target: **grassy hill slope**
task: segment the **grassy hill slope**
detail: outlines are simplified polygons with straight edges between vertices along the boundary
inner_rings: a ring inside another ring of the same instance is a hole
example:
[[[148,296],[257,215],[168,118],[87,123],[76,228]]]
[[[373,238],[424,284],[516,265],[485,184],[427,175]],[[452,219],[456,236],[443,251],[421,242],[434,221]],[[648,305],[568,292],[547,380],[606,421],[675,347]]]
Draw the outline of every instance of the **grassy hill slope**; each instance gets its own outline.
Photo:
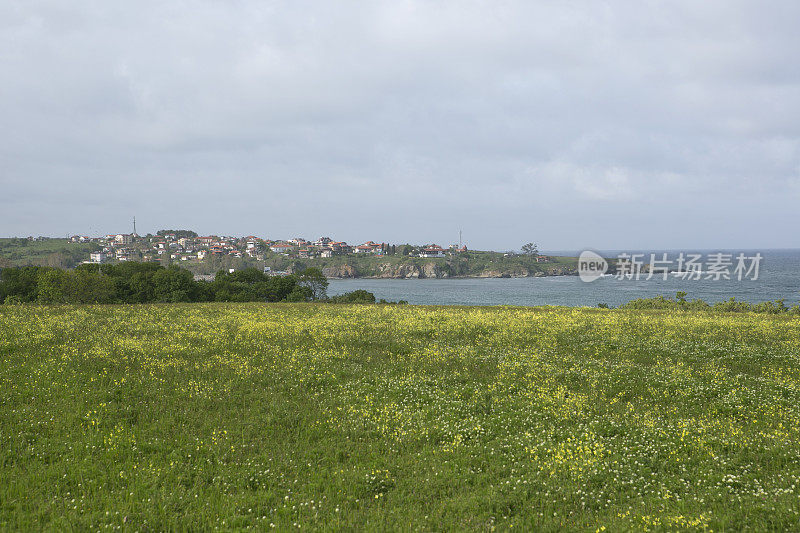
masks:
[[[49,238],[38,241],[21,238],[0,238],[0,268],[4,266],[45,266],[63,268],[71,268],[83,261],[88,260],[90,252],[99,250],[100,246],[95,243],[70,243],[67,239]]]

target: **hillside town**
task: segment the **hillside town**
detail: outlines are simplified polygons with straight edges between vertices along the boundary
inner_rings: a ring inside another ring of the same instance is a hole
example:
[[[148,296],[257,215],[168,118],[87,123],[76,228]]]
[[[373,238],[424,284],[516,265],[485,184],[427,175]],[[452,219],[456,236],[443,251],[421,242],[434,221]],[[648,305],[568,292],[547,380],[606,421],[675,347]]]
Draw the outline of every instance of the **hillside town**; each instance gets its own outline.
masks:
[[[270,254],[299,259],[368,254],[376,256],[393,255],[427,258],[442,258],[467,252],[466,244],[451,244],[446,248],[434,243],[418,246],[406,244],[399,245],[369,241],[355,245],[325,237],[310,241],[299,237],[286,240],[273,240],[252,235],[241,237],[208,235],[203,237],[187,230],[161,231],[156,235],[141,236],[135,233],[110,234],[93,238],[82,235],[71,236],[69,240],[74,243],[96,243],[100,249],[91,253],[88,262],[103,263],[114,261],[153,261],[168,259],[173,262],[200,262],[213,257],[251,258],[263,262]],[[539,256],[538,260],[547,262],[547,257]]]

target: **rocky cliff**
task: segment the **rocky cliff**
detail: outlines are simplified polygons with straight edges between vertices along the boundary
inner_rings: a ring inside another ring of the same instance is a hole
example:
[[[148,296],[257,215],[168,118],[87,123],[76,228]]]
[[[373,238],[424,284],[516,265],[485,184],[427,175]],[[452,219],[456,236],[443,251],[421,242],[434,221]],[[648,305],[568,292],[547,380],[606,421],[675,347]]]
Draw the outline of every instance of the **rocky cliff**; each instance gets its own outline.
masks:
[[[348,264],[344,264],[342,265],[332,266],[323,268],[322,271],[323,275],[329,278],[353,278],[360,277],[356,269],[352,266]]]
[[[576,275],[575,269],[561,265],[555,265],[543,268],[542,270],[532,271],[522,266],[512,265],[505,267],[486,269],[475,273],[463,272],[454,273],[454,268],[449,264],[430,261],[426,262],[383,263],[376,265],[374,270],[368,271],[361,271],[349,264],[326,267],[322,269],[323,274],[330,278],[368,278],[391,279],[409,279],[467,277],[500,278],[561,275]]]

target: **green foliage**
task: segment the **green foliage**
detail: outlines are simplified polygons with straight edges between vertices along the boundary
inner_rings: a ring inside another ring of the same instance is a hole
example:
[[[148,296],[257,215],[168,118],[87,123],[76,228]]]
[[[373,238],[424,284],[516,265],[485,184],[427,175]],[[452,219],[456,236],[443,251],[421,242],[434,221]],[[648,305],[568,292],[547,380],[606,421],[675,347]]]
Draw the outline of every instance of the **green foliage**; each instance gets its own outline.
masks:
[[[374,304],[376,300],[374,294],[363,289],[359,289],[329,298],[328,302],[336,303]]]
[[[16,300],[23,302],[33,302],[37,297],[37,288],[40,270],[40,267],[22,267],[18,268],[5,268],[0,271],[0,299],[4,300],[9,296],[14,296]]]
[[[36,301],[40,303],[50,304],[57,303],[67,303],[67,285],[68,273],[62,270],[46,268],[48,269],[41,269],[37,278]]]
[[[71,268],[79,264],[88,257],[89,253],[101,249],[97,243],[71,243],[66,239],[56,239],[50,238],[32,241],[22,238],[0,238],[0,267],[7,266],[45,266],[57,268]]]
[[[162,237],[170,234],[174,234],[176,239],[185,238],[197,238],[198,234],[194,231],[182,229],[177,230],[165,229],[157,231],[157,235]]]
[[[311,301],[313,298],[313,293],[311,288],[307,286],[296,285],[289,294],[286,298],[286,301],[291,302],[300,302]]]
[[[97,271],[93,271],[88,269],[76,269],[67,279],[65,288],[66,300],[71,303],[84,304],[104,304],[111,303],[118,301],[114,282],[112,278]]]
[[[156,302],[189,302],[198,300],[198,287],[193,278],[192,273],[174,266],[166,269],[161,269],[155,272],[152,279],[153,283],[153,291]]]
[[[665,297],[661,295],[652,298],[636,299],[620,306],[620,309],[651,309],[707,311],[749,313],[780,314],[800,314],[800,306],[787,307],[783,298],[772,302],[749,303],[731,298],[727,301],[711,304],[699,299],[687,301],[685,291],[678,291],[675,299]]]
[[[35,302],[45,304],[72,303],[123,303],[136,304],[154,302],[175,303],[179,302],[226,301],[244,302],[249,301],[308,301],[318,299],[327,285],[327,280],[320,280],[321,273],[310,272],[301,284],[298,276],[268,276],[254,268],[229,273],[220,271],[212,283],[195,281],[191,272],[175,266],[166,268],[156,263],[123,262],[116,264],[84,264],[71,271],[45,267],[3,268],[0,272],[0,302]]]
[[[326,292],[328,285],[328,281],[319,268],[313,267],[304,269],[297,278],[298,285],[308,289],[310,294],[310,299],[315,300],[323,300],[327,297]]]
[[[293,276],[268,276],[254,267],[230,273],[223,271],[218,272],[214,280],[209,287],[210,293],[214,295],[214,301],[267,301],[271,302],[286,301],[297,285],[297,278]],[[298,298],[298,293],[294,294],[293,298]]]
[[[523,254],[531,256],[538,256],[538,245],[534,243],[530,242],[523,245],[521,249]]]

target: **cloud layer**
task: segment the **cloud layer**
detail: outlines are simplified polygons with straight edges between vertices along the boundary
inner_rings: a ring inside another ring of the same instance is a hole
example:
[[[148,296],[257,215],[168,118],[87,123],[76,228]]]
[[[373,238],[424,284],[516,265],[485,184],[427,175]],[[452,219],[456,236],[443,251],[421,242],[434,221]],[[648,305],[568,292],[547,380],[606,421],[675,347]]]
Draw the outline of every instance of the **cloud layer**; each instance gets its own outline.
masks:
[[[204,232],[309,238],[325,234],[353,241],[376,240],[449,243],[461,228],[472,247],[506,249],[534,239],[544,248],[697,247],[798,247],[800,180],[800,74],[797,2],[684,1],[458,2],[139,2],[128,4],[97,1],[65,5],[60,2],[11,2],[0,5],[0,184],[0,233],[4,235],[99,233],[127,230],[134,214],[144,232],[177,225]]]

